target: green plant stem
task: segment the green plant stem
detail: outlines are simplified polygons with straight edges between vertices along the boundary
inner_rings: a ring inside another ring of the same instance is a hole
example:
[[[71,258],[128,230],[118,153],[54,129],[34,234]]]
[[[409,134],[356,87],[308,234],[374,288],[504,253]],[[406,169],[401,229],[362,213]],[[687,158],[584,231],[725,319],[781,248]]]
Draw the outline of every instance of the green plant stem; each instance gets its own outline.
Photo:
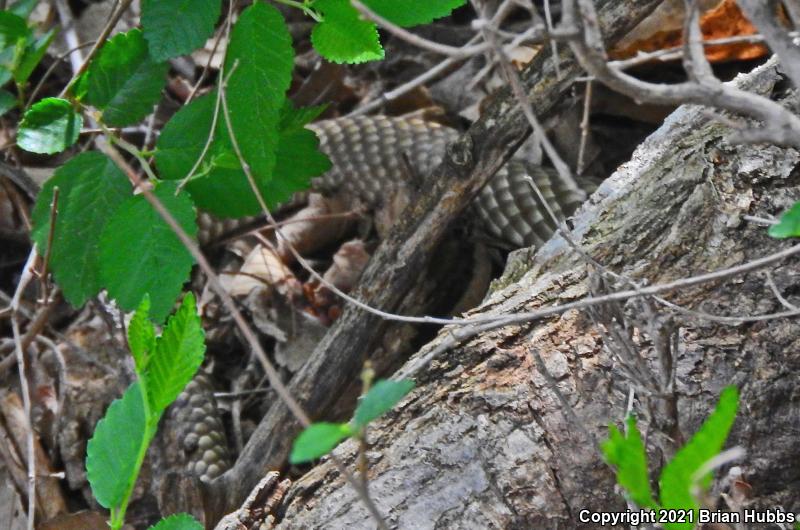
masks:
[[[150,444],[156,433],[160,416],[153,417],[147,397],[146,389],[141,378],[141,374],[137,374],[139,377],[141,397],[143,401],[143,406],[145,418],[145,431],[141,441],[132,475],[129,479],[129,484],[119,505],[111,511],[111,517],[109,523],[112,530],[120,530],[124,523],[124,517],[140,471],[148,449]]]
[[[24,84],[19,83],[15,83],[17,90],[17,99],[18,105],[20,109],[25,110],[25,100],[26,102],[25,93],[25,88]]]
[[[86,58],[61,92],[59,97],[64,98],[68,92],[79,78],[85,71],[88,67],[90,63],[107,39],[123,14],[128,8],[132,4],[133,0],[121,0],[116,10],[111,16]]]
[[[322,20],[318,13],[317,13],[311,9],[310,4],[307,0],[302,2],[295,0],[275,0],[275,2],[302,10],[305,14],[312,18],[317,22],[321,22]]]
[[[98,125],[110,141],[134,157],[140,164],[147,175],[150,182],[155,183],[160,182],[160,179],[156,176],[146,158],[146,154],[134,145],[125,140],[120,136],[115,135],[114,132],[109,129],[98,119],[97,121]]]
[[[358,468],[361,481],[361,486],[365,495],[369,495],[368,484],[368,462],[366,454],[368,449],[367,436],[367,425],[363,425],[357,432],[356,437],[359,443],[358,462]],[[370,390],[374,381],[375,373],[371,363],[368,359],[364,364],[361,374],[361,378],[363,386],[362,391],[362,399]]]
[[[124,523],[125,514],[143,462],[148,448],[155,434],[157,423],[154,427],[148,426],[145,431],[139,450],[134,468],[134,472],[132,476],[128,487],[119,506],[111,512],[111,519],[109,523],[112,530],[120,530]]]

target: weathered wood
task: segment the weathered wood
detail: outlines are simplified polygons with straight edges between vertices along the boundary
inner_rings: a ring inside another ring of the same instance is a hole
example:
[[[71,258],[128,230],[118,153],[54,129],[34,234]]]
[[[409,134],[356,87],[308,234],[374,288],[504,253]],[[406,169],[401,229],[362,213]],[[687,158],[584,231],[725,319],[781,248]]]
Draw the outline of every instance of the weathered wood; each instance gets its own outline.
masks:
[[[630,383],[584,312],[571,311],[556,319],[494,331],[449,351],[418,378],[420,387],[370,433],[370,493],[389,523],[398,528],[564,528],[597,527],[578,523],[579,510],[623,510],[627,507],[598,451],[598,441],[606,436],[608,422],[619,423],[626,413]],[[733,131],[711,121],[700,107],[682,107],[636,151],[631,161],[610,178],[577,216],[574,237],[595,260],[638,281],[662,282],[730,266],[772,253],[791,244],[769,238],[764,226],[743,221],[742,215],[775,216],[800,199],[800,156],[795,150],[732,144]],[[800,391],[797,319],[780,319],[737,325],[725,325],[678,314],[677,405],[680,432],[689,437],[705,419],[724,385],[736,384],[741,392],[739,414],[728,445],[739,444],[748,454],[739,464],[752,488],[752,508],[800,510],[800,447],[795,441]],[[476,310],[482,315],[504,315],[579,299],[588,293],[588,266],[562,239],[556,238],[539,251],[529,266]],[[287,494],[280,528],[375,528],[366,510],[328,460],[297,481]],[[765,284],[762,272],[755,273],[666,295],[683,306],[724,315],[753,315],[785,310]],[[755,92],[768,95],[780,78],[772,64],[739,81]],[[781,293],[797,293],[797,258],[771,270]],[[648,435],[651,467],[661,465],[656,448],[653,418],[640,418],[640,425]],[[356,443],[346,442],[334,452],[351,469],[355,469]],[[415,356],[421,358],[449,336],[445,331]],[[642,334],[641,353],[653,361],[652,345]],[[569,405],[567,410],[558,398],[548,376]],[[536,362],[537,352],[545,362],[547,378]],[[725,488],[724,480],[716,481],[715,495]]]
[[[427,181],[429,187],[420,200],[409,208],[373,257],[363,275],[356,297],[373,307],[388,311],[396,310],[451,224],[529,133],[528,124],[509,91],[503,91],[495,97],[482,117],[449,150],[444,162]],[[323,417],[345,387],[353,381],[364,360],[369,357],[385,326],[381,319],[349,305],[334,328],[325,336],[304,368],[291,380],[290,391],[313,417]],[[284,466],[293,439],[301,427],[282,403],[276,403],[264,417],[233,468],[211,484],[211,496],[227,511],[234,510],[266,472]],[[574,81],[582,72],[566,51],[562,51],[559,77],[555,73],[553,62],[544,55],[531,63],[521,76],[537,113],[544,120],[553,116],[557,105],[569,91]],[[659,0],[604,0],[599,7],[603,28],[611,44],[642,20],[657,4]]]

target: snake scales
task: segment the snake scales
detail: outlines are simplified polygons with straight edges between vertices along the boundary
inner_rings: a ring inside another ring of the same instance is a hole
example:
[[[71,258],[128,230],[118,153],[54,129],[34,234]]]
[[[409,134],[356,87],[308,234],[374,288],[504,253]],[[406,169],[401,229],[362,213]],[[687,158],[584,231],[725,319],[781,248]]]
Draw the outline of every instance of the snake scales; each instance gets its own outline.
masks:
[[[357,116],[320,121],[309,126],[318,136],[321,148],[333,163],[333,168],[313,181],[313,189],[327,195],[344,192],[351,198],[373,208],[379,206],[387,194],[387,190],[401,185],[413,175],[427,176],[442,161],[447,144],[458,137],[458,131],[436,123],[416,118],[376,116]],[[502,167],[475,200],[471,210],[480,221],[479,226],[490,239],[507,248],[519,248],[542,244],[553,234],[555,227],[526,178],[532,178],[550,207],[559,218],[570,215],[595,187],[592,179],[578,179],[578,188],[560,179],[555,171],[530,164],[524,160],[515,158]],[[235,229],[242,223],[238,220],[217,220],[208,215],[200,215],[200,241],[206,242]]]
[[[381,116],[359,116],[320,121],[309,126],[319,137],[321,148],[333,162],[333,168],[313,182],[313,189],[324,194],[345,193],[371,207],[377,207],[390,189],[409,179],[409,173],[426,176],[442,161],[448,143],[456,139],[459,133],[453,129],[420,119],[396,118]],[[560,179],[555,171],[530,164],[516,157],[501,168],[479,195],[470,210],[479,220],[479,228],[500,246],[515,248],[542,244],[552,235],[556,227],[543,208],[527,177],[532,178],[551,209],[561,219],[571,214],[595,187],[591,179],[578,179],[578,188]],[[211,393],[201,391],[208,388],[208,378],[198,377],[184,392],[173,407],[171,417],[180,425],[179,430],[190,471],[206,480],[215,478],[229,466],[230,457]],[[239,220],[216,220],[207,215],[201,215],[200,222],[200,242],[208,241],[237,228]]]

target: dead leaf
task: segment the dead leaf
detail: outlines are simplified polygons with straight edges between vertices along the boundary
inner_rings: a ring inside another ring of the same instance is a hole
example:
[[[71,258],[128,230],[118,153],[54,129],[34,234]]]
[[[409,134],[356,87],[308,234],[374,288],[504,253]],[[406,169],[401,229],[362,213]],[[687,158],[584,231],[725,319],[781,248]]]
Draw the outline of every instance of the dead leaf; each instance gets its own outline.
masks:
[[[25,509],[23,506],[21,498],[14,486],[8,470],[0,465],[0,519],[4,524],[3,528],[10,530],[23,530],[27,528],[27,519]]]
[[[541,46],[527,46],[521,45],[513,48],[508,52],[509,59],[516,68],[521,71],[525,66],[531,62],[536,55],[542,48]]]
[[[665,2],[617,45],[609,54],[614,59],[623,59],[632,57],[640,53],[646,53],[682,45],[684,13],[682,0],[670,0]],[[700,25],[705,40],[757,34],[756,29],[744,16],[734,0],[708,0],[701,3],[702,15]],[[768,53],[767,48],[761,44],[745,43],[719,45],[706,47],[706,54],[710,62],[720,62],[736,60],[748,60],[762,57]]]
[[[282,294],[287,294],[299,290],[299,283],[292,272],[274,249],[263,245],[257,245],[246,258],[244,263],[238,273],[230,275],[223,275],[222,280],[223,285],[232,296],[246,296],[254,290],[259,290],[267,293],[272,291],[273,289]]]
[[[99,513],[94,511],[81,511],[73,513],[62,515],[37,526],[38,530],[108,530],[108,523],[106,517]],[[127,524],[126,528],[131,528]]]
[[[350,211],[343,199],[335,197],[325,197],[319,194],[311,193],[309,197],[308,205],[285,220],[280,228],[282,237],[278,241],[278,252],[289,263],[294,260],[289,249],[290,244],[302,255],[307,255],[328,246],[334,245],[337,241],[341,240],[353,224],[353,217],[344,215]]]
[[[0,403],[0,411],[4,418],[4,425],[8,430],[4,432],[12,446],[15,456],[10,462],[8,457],[12,454],[12,447],[6,447],[2,454],[6,459],[6,464],[17,482],[17,487],[22,491],[27,491],[27,465],[23,455],[27,455],[27,430],[24,412],[21,400],[16,393],[7,393]],[[39,477],[36,483],[36,503],[37,513],[44,521],[66,512],[66,504],[60,488],[59,479],[46,476],[54,473],[54,469],[46,453],[39,442],[38,436],[34,435],[34,443],[35,465]]]
[[[342,291],[347,292],[351,291],[356,284],[371,255],[367,252],[363,241],[358,239],[345,242],[333,257],[333,263],[323,275],[323,279]],[[318,307],[327,307],[336,303],[338,298],[326,285],[317,282],[313,292],[314,305]]]

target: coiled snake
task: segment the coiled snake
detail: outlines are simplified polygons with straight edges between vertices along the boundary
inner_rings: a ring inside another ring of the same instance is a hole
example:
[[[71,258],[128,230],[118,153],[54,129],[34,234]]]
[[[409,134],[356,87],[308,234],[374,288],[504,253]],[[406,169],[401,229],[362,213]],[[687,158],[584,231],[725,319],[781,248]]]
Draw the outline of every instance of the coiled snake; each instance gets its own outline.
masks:
[[[313,188],[324,194],[345,193],[369,206],[376,207],[386,198],[387,191],[401,185],[414,175],[427,176],[442,160],[448,143],[456,139],[459,134],[456,130],[420,119],[396,118],[381,116],[359,116],[320,121],[309,126],[319,137],[321,148],[333,162],[332,169],[314,181]],[[596,187],[591,179],[578,179],[578,187],[561,179],[555,171],[532,165],[521,159],[514,158],[501,168],[475,200],[471,211],[479,221],[479,228],[502,247],[513,248],[542,245],[557,229],[544,209],[528,178],[533,180],[551,209],[561,219],[571,214]],[[225,470],[230,460],[224,436],[218,431],[222,425],[208,396],[200,397],[197,392],[207,384],[207,379],[197,379],[190,384],[173,407],[172,418],[183,425],[184,443],[189,469],[203,479],[213,479]],[[201,214],[201,241],[206,241],[235,228],[239,221],[220,221]]]
[[[318,135],[321,148],[333,162],[333,168],[313,181],[314,190],[328,195],[345,193],[353,200],[358,200],[369,207],[378,207],[392,189],[402,186],[415,175],[426,176],[442,161],[447,144],[458,138],[458,131],[436,123],[416,118],[376,116],[358,116],[319,121],[308,126]],[[507,248],[517,248],[542,245],[556,229],[527,179],[531,177],[550,207],[560,219],[570,215],[596,186],[592,179],[578,178],[577,187],[561,179],[555,171],[530,164],[516,157],[500,169],[475,200],[471,210],[480,221],[480,227],[490,239]],[[200,241],[206,242],[237,227],[239,220],[217,220],[208,215],[200,215]]]

